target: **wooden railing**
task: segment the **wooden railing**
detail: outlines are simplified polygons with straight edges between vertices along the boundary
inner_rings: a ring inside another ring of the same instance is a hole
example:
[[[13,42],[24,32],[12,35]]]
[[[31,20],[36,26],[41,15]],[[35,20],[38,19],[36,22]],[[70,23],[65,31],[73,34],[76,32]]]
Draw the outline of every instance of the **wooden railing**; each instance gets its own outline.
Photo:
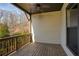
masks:
[[[31,35],[29,34],[27,35],[19,35],[13,36],[2,38],[0,38],[0,56],[4,56],[9,54],[13,52],[14,51],[15,51],[24,45],[30,42],[31,42]]]

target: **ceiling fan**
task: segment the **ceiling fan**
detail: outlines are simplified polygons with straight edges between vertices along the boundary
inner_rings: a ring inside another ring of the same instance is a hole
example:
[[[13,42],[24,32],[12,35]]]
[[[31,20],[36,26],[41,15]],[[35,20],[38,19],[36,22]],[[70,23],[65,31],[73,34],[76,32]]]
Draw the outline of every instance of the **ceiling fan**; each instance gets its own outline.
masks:
[[[49,5],[45,4],[35,4],[35,8],[38,10],[45,9],[45,8],[49,8]]]
[[[42,10],[50,7],[49,5],[42,3],[44,4],[40,3],[35,3],[37,4],[32,4],[32,9],[30,10],[41,12]]]

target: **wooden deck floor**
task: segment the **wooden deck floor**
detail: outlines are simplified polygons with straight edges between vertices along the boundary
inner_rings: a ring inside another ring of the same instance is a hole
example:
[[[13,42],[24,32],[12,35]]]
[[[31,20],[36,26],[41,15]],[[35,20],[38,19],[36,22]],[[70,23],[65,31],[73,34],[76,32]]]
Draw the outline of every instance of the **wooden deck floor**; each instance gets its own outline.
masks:
[[[9,56],[66,56],[66,54],[61,46],[56,44],[52,44],[38,43],[33,43],[31,44],[25,45],[24,47],[18,50],[14,53],[11,55]]]

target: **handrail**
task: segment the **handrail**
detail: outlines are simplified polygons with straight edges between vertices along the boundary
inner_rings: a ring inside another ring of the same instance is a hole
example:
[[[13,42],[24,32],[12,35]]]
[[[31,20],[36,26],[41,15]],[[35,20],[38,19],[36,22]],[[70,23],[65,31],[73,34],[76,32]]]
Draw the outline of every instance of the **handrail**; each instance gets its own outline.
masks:
[[[24,45],[30,42],[31,42],[31,37],[30,39],[31,35],[29,34],[25,35],[15,35],[7,37],[1,38],[0,39],[0,55],[2,55],[0,56],[7,55],[18,49]]]
[[[3,40],[16,37],[25,36],[23,35],[11,35],[11,36],[0,38],[0,41]],[[29,35],[28,33],[27,35]]]

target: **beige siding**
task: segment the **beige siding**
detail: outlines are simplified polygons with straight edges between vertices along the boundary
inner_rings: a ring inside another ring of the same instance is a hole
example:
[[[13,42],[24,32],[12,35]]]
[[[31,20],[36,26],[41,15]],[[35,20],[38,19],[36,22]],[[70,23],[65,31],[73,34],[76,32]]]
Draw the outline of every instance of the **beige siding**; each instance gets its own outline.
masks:
[[[60,44],[60,40],[61,34],[60,36],[61,26],[61,12],[59,11],[55,11],[57,12],[50,12],[46,13],[36,14],[32,15],[32,26],[33,32],[32,30],[33,35],[33,39],[37,42],[41,42],[48,43]]]

